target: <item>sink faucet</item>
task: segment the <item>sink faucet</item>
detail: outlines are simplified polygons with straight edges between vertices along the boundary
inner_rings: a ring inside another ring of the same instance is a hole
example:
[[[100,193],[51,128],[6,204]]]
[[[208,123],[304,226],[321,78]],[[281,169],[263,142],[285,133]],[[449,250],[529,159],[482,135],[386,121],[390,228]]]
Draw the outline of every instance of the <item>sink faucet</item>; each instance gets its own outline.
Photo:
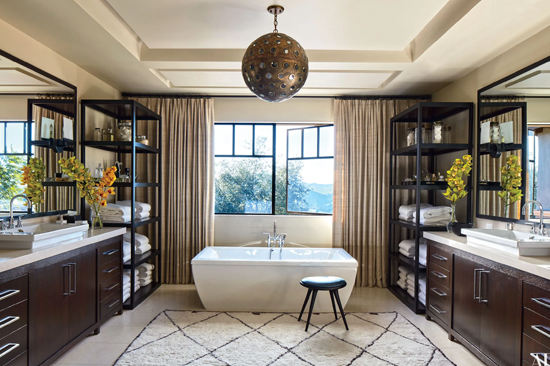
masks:
[[[11,199],[10,204],[10,216],[9,221],[7,227],[8,229],[12,229],[15,228],[14,222],[13,209],[13,202],[18,198],[23,198],[27,200],[27,207],[31,207],[31,203],[29,199],[24,195],[16,195]],[[20,218],[19,216],[17,227],[22,227],[22,223]]]
[[[522,213],[526,219],[527,217],[525,207],[529,205],[530,204],[538,204],[540,208],[540,216],[539,231],[539,235],[544,235],[543,208],[542,204],[540,202],[533,200],[530,200],[526,201],[522,208]],[[535,225],[533,225],[532,228],[532,233],[535,233]]]
[[[263,233],[263,235],[267,235],[267,245],[270,250],[269,259],[271,259],[271,254],[274,250],[275,247],[277,243],[278,242],[281,253],[282,252],[287,234],[281,234],[277,235],[276,219],[275,221],[274,219],[273,228],[273,233]]]

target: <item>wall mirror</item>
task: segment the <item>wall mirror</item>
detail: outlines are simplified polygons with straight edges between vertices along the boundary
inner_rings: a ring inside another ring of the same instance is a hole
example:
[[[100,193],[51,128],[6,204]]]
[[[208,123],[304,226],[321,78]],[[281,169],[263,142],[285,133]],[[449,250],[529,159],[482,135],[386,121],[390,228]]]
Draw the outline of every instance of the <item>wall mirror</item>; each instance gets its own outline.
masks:
[[[476,217],[511,222],[539,221],[541,214],[545,222],[550,222],[550,169],[546,163],[550,157],[550,56],[478,91],[477,160],[477,188]],[[512,204],[513,194],[503,183],[515,173],[519,184],[518,188],[524,196]],[[528,205],[523,213],[522,208],[527,200],[534,200],[542,203],[543,209],[537,205]],[[521,168],[521,172],[509,164],[513,158]]]
[[[21,168],[29,163],[31,157],[40,158],[44,164],[44,178],[40,180],[43,188],[42,198],[44,202],[27,208],[22,199],[15,200],[13,205],[14,215],[29,218],[40,216],[65,214],[68,210],[77,210],[77,193],[75,185],[60,175],[61,170],[57,161],[63,156],[73,156],[76,151],[76,127],[75,118],[77,106],[76,87],[5,52],[0,49],[0,218],[9,217],[10,201],[13,196],[23,193],[25,188],[21,181],[22,173]]]

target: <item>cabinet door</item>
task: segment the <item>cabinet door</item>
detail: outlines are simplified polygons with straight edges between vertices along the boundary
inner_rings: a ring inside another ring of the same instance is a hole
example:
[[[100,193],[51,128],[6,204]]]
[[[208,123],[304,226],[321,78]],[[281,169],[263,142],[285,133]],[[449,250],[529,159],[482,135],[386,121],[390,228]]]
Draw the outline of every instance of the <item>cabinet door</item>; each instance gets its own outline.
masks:
[[[38,365],[42,363],[68,343],[68,310],[69,298],[68,294],[69,288],[69,268],[65,260],[44,267],[29,274],[29,365]]]
[[[80,254],[69,259],[68,263],[70,267],[71,277],[71,293],[69,297],[69,310],[68,314],[69,320],[69,340],[72,340],[96,322],[97,312],[97,255],[95,249]]]
[[[481,295],[482,299],[481,306],[481,350],[489,357],[499,365],[504,366],[519,365],[520,361],[521,313],[521,283],[515,278],[495,270],[489,269],[481,273]]]
[[[473,297],[478,294],[478,275],[475,270],[482,268],[476,263],[458,256],[454,256],[454,286],[453,311],[452,328],[472,344],[478,347],[480,346],[480,333],[481,307],[479,301]]]

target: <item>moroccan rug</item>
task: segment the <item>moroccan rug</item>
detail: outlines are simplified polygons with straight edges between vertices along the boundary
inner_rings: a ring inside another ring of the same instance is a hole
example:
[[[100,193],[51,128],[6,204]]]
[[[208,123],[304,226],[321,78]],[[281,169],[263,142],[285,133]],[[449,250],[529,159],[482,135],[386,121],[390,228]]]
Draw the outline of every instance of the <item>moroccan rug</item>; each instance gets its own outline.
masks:
[[[135,339],[116,362],[116,366],[127,365],[138,366],[160,365],[167,366],[175,365],[242,366],[304,366],[309,365],[322,366],[386,366],[390,365],[409,366],[447,366],[454,365],[421,331],[404,317],[397,312],[375,313],[347,313],[346,317],[350,330],[346,331],[341,319],[336,320],[331,313],[314,314],[309,329],[305,332],[305,321],[297,322],[298,314],[277,313],[223,312],[205,312],[165,310],[153,319]]]

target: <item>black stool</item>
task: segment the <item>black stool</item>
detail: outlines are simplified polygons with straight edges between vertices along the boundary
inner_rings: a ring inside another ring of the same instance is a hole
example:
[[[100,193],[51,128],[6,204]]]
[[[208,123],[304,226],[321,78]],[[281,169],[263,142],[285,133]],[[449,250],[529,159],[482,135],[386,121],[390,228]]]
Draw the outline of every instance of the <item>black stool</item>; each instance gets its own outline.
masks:
[[[337,321],[337,315],[334,298],[336,298],[337,303],[341,313],[346,329],[349,330],[345,317],[343,308],[338,293],[338,289],[344,288],[347,284],[345,280],[339,277],[327,276],[319,276],[315,277],[309,277],[303,278],[300,282],[300,284],[308,289],[307,295],[300,314],[298,321],[300,321],[310,296],[313,291],[313,294],[310,306],[309,313],[305,330],[307,333],[316,297],[318,291],[329,291],[331,297],[332,305],[335,317]]]

